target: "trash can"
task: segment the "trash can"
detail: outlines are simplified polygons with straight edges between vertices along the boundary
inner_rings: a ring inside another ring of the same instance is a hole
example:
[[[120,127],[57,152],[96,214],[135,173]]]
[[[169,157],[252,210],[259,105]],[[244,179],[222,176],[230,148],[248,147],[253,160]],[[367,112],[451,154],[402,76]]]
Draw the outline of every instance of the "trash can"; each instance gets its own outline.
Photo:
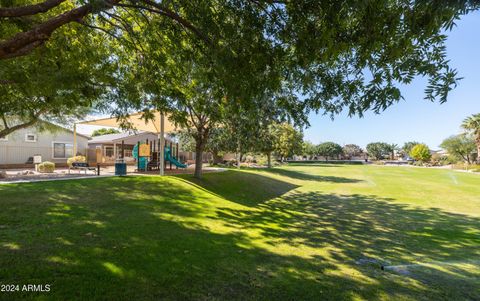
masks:
[[[123,162],[119,162],[115,163],[115,175],[120,176],[125,176],[127,173],[127,164]]]

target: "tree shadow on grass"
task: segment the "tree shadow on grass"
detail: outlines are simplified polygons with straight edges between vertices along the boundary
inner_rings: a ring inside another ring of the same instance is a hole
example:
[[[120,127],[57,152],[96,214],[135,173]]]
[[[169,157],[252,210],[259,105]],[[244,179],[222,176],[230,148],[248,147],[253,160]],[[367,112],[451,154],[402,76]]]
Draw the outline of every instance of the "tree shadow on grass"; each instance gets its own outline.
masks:
[[[326,194],[315,192],[291,193],[261,205],[258,212],[250,212],[228,208],[218,208],[218,218],[232,227],[236,227],[245,231],[252,230],[260,231],[261,236],[265,239],[264,243],[272,245],[286,245],[314,250],[325,248],[330,250],[330,256],[340,262],[347,263],[352,266],[366,264],[371,268],[379,269],[381,265],[398,265],[424,263],[439,263],[438,268],[430,267],[432,277],[426,280],[422,273],[414,273],[408,276],[428,284],[442,283],[445,289],[446,278],[452,283],[463,283],[463,288],[458,291],[456,286],[451,286],[442,291],[441,287],[428,287],[431,293],[447,294],[449,299],[478,299],[480,295],[479,287],[475,285],[480,278],[480,263],[477,259],[480,255],[480,219],[459,214],[447,213],[435,208],[426,209],[410,207],[404,204],[394,203],[395,199],[359,194],[346,195]],[[450,262],[476,265],[476,273],[463,269],[455,271],[456,267],[445,267],[444,263]],[[385,288],[392,284],[380,277]],[[468,278],[469,282],[463,281]]]
[[[212,204],[212,196],[180,181],[150,177],[137,177],[53,182],[5,186],[1,188],[0,237],[0,283],[49,283],[53,288],[48,295],[40,293],[23,293],[8,295],[9,300],[34,298],[94,300],[209,299],[274,299],[333,300],[402,298],[419,299],[478,299],[480,294],[470,282],[459,288],[436,286],[426,282],[413,282],[406,277],[380,271],[378,265],[360,265],[355,262],[363,258],[370,258],[397,264],[417,260],[457,260],[479,257],[478,218],[446,213],[436,209],[413,209],[373,195],[341,195],[292,192],[270,200],[265,199],[252,208]],[[450,277],[446,271],[436,270],[437,274]],[[259,183],[255,181],[243,189],[248,189]],[[475,277],[462,270],[464,277]]]
[[[344,184],[353,183],[357,183],[362,182],[362,180],[351,178],[332,176],[326,176],[310,174],[309,173],[292,170],[283,169],[279,168],[273,168],[266,170],[270,173],[279,175],[289,177],[293,179],[311,181],[327,182],[336,183],[346,183]],[[332,166],[327,166],[330,167]]]
[[[176,177],[209,193],[216,195],[233,202],[247,206],[255,206],[268,200],[276,198],[300,186],[255,173],[234,171],[230,170],[225,172],[205,174],[200,180],[190,175],[178,175]]]

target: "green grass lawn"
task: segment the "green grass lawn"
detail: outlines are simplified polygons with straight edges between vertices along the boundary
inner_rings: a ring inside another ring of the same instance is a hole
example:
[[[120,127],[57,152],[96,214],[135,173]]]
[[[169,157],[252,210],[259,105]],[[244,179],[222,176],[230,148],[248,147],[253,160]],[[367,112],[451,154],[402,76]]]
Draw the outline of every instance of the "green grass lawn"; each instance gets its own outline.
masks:
[[[191,176],[106,178],[0,185],[0,284],[51,284],[49,293],[16,292],[12,293],[0,292],[0,299],[81,300],[117,300],[182,299],[209,300],[254,299],[283,300],[480,300],[480,175],[424,168],[310,164],[290,166],[268,170],[247,170],[205,174],[203,180],[195,180]],[[379,268],[382,264],[388,267],[383,271]]]

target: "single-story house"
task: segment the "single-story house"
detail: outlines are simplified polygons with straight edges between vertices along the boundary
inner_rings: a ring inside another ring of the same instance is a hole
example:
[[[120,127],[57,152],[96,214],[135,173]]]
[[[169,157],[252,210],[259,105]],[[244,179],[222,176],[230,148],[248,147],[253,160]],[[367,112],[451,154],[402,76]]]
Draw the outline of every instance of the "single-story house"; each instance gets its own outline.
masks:
[[[35,126],[17,130],[3,138],[0,138],[0,167],[6,168],[23,167],[28,167],[33,166],[33,155],[39,155],[42,157],[42,161],[49,161],[61,166],[66,164],[68,158],[73,156],[73,148],[74,136],[71,130],[55,125],[49,124],[48,130],[38,130]],[[83,135],[77,134],[77,154],[85,155],[90,137]]]

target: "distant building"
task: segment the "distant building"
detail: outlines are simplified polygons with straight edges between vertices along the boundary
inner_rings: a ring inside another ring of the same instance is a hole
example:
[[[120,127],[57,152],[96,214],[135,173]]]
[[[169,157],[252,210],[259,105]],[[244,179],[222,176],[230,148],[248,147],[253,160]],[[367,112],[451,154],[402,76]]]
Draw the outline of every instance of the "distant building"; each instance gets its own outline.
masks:
[[[18,130],[8,135],[4,138],[0,138],[0,167],[6,168],[23,167],[29,167],[33,166],[33,155],[40,155],[43,161],[49,161],[61,165],[66,164],[68,158],[73,156],[73,144],[74,140],[72,131],[62,127],[51,124],[49,124],[50,130],[39,131],[36,127],[31,127]],[[77,153],[85,156],[90,137],[77,134]]]

